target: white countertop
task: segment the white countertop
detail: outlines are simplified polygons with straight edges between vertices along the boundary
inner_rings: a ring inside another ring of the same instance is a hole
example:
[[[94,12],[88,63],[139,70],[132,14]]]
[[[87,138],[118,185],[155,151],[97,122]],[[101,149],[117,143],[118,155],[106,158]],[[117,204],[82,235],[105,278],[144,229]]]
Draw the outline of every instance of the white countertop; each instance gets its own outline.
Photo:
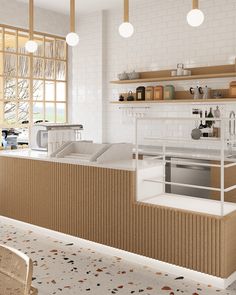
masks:
[[[197,159],[212,160],[221,160],[220,149],[210,149],[194,148],[174,147],[167,147],[166,150],[166,156],[174,157],[189,158]],[[148,156],[153,155],[153,156],[162,154],[162,147],[158,147],[158,146],[154,147],[150,146],[146,147],[142,145],[139,149],[139,153],[145,155],[143,156]],[[225,160],[232,161],[230,162],[234,162],[236,161],[236,157],[230,158],[229,155],[229,151],[225,149]],[[236,154],[236,151],[233,152]]]
[[[131,171],[135,171],[136,165],[136,161],[131,159],[132,160],[125,160],[113,162],[109,162],[104,164],[99,164],[95,162],[91,162],[72,159],[64,158],[54,158],[47,156],[47,152],[31,150],[32,149],[18,149],[14,150],[4,150],[0,151],[0,156],[4,157],[23,158],[23,159],[36,160],[52,162],[71,164],[77,165],[90,166],[111,169],[124,170]],[[150,162],[151,161],[147,161],[143,160],[145,161],[139,161],[139,169],[143,169],[155,166],[160,166],[161,164],[154,161]]]
[[[163,195],[156,196],[139,202],[167,207],[172,208],[202,213],[212,215],[221,216],[221,202],[216,200],[207,199],[191,197],[184,196],[180,195],[168,194],[161,194]],[[235,211],[236,209],[236,204],[234,203],[224,202],[223,207],[223,216],[227,215]]]

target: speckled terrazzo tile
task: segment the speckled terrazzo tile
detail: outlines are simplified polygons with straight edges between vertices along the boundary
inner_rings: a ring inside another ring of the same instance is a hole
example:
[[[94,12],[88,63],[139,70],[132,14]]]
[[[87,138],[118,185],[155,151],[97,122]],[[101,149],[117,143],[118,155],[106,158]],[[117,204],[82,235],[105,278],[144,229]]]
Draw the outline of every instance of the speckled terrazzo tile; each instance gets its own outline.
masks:
[[[97,295],[115,294],[120,295],[136,294],[151,295],[176,295],[180,294],[189,295],[236,295],[236,283],[231,286],[228,290],[218,290],[210,286],[205,286],[185,279],[181,277],[177,278],[172,275],[156,271],[148,267],[143,266],[130,263],[118,257],[108,256],[103,255],[92,250],[76,246],[68,241],[67,244],[49,237],[37,234],[32,231],[22,230],[10,224],[0,222],[0,243],[13,247],[22,251],[30,256],[34,262],[34,266],[33,285],[39,289],[39,295],[51,294],[76,295],[84,294]]]

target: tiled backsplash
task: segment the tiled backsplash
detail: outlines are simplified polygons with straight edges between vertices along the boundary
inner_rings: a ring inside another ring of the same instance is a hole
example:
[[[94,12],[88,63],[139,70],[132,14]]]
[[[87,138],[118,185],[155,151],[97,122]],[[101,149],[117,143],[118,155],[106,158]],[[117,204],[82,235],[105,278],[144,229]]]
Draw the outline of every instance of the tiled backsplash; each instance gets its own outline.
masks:
[[[118,100],[119,94],[130,90],[134,91],[138,85],[112,85],[108,81],[116,79],[118,73],[124,71],[142,71],[175,68],[178,63],[183,63],[187,66],[203,66],[233,63],[236,55],[236,1],[219,0],[200,1],[201,8],[205,14],[205,22],[200,28],[192,28],[186,24],[186,14],[191,8],[191,0],[180,0],[176,1],[170,0],[141,0],[139,1],[131,1],[130,20],[136,29],[133,37],[127,40],[120,37],[118,33],[118,27],[122,20],[122,11],[99,12],[80,18],[78,29],[81,39],[80,45],[73,53],[75,59],[73,60],[74,82],[76,86],[71,103],[72,120],[82,122],[85,127],[85,137],[97,141],[106,141],[111,142],[126,141],[130,142],[134,141],[134,121],[125,110],[120,110],[118,105],[110,104],[110,100]],[[178,104],[180,105],[157,104],[145,111],[145,115],[160,116],[190,116],[193,105]],[[227,78],[197,81],[181,81],[173,83],[177,90],[186,90],[195,85],[207,85],[212,88],[227,88],[231,79]],[[225,107],[225,115],[228,116],[229,111],[236,107],[228,103]],[[193,126],[187,126],[183,130],[187,135]],[[176,130],[169,128],[168,131],[171,135]],[[148,83],[145,85],[156,85],[159,83]],[[171,82],[160,83],[165,86]]]

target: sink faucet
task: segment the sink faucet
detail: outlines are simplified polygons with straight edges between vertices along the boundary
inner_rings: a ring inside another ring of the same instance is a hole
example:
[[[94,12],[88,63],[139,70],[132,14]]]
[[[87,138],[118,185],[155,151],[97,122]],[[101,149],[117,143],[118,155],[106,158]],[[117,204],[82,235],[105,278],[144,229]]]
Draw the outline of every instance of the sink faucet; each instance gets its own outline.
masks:
[[[229,123],[229,132],[230,136],[232,136],[236,135],[236,116],[234,111],[231,111],[230,113],[229,120],[230,118]],[[233,123],[233,131],[232,128],[232,121]]]
[[[229,142],[228,144],[229,152],[232,156],[232,152],[234,144],[233,144],[231,140],[232,140],[232,136],[234,137],[236,134],[236,116],[234,111],[231,111],[229,117]],[[232,122],[233,124],[233,130],[232,127]]]

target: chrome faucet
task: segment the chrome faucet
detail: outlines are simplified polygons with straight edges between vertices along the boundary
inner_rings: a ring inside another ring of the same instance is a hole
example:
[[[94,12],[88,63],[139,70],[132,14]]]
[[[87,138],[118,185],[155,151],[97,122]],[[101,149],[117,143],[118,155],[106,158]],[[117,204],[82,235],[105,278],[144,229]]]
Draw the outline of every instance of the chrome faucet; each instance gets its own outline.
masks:
[[[228,148],[230,155],[232,155],[233,149],[234,143],[233,145],[232,139],[236,134],[236,116],[234,111],[231,111],[229,117],[229,137]],[[233,130],[232,127],[232,122],[233,124]]]
[[[234,111],[232,111],[230,112],[229,121],[229,132],[230,136],[232,136],[236,135],[236,116]],[[232,121],[233,123],[233,132],[232,129]]]

